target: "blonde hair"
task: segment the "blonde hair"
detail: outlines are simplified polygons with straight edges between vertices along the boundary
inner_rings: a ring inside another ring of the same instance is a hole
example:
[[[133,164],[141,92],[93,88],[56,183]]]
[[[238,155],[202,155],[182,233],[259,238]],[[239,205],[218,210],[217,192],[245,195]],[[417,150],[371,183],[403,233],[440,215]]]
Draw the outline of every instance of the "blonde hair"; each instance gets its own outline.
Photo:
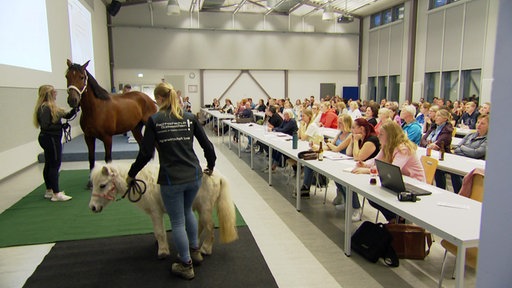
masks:
[[[40,126],[38,118],[38,113],[42,106],[47,106],[50,110],[51,114],[53,123],[57,123],[61,117],[65,115],[66,111],[62,108],[58,107],[52,94],[53,91],[55,90],[53,86],[49,85],[43,85],[39,87],[38,94],[38,98],[34,109],[33,118],[33,124],[37,129]]]
[[[305,109],[301,112],[304,114],[309,117],[309,121],[306,123],[305,127],[307,130],[307,128],[314,120],[313,116],[313,112],[309,109]],[[302,119],[304,119],[303,116]]]
[[[442,117],[446,118],[448,123],[450,123],[452,120],[452,116],[450,112],[446,109],[442,108],[443,109],[439,109],[436,113],[436,118],[438,114]]]
[[[385,121],[380,128],[381,134],[384,130],[386,134],[386,143],[381,149],[383,153],[383,159],[385,162],[392,163],[393,159],[393,155],[396,148],[403,144],[407,147],[409,151],[409,155],[411,155],[415,152],[417,148],[416,144],[409,140],[401,127],[394,121]]]
[[[343,114],[339,116],[338,117],[338,122],[340,122],[341,121],[343,125],[343,132],[350,132],[351,130],[352,125],[353,121],[351,116],[347,114]]]
[[[160,111],[170,111],[168,112],[179,120],[183,119],[183,110],[181,105],[176,91],[171,84],[163,82],[158,84],[154,91],[154,95],[162,97],[162,102],[160,106]]]

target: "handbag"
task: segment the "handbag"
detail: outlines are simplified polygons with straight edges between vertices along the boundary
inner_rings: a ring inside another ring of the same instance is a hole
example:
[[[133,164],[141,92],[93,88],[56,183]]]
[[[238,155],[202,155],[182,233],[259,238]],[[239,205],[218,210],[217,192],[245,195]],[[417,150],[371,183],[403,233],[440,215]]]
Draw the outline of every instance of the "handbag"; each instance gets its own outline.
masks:
[[[249,123],[253,122],[253,117],[249,117],[245,118],[244,117],[240,117],[237,115],[235,119],[236,123]]]
[[[364,221],[361,225],[354,233],[351,238],[351,248],[356,252],[372,263],[376,263],[380,258],[384,258],[384,262],[391,267],[399,267],[399,260],[391,244],[392,242],[392,235],[390,234],[382,223],[375,224],[375,223],[368,221]]]
[[[408,259],[418,259],[422,260],[429,254],[432,243],[432,238],[431,233],[427,232],[424,228],[411,224],[386,224],[385,226],[393,238],[392,245],[399,258]]]
[[[318,157],[318,153],[314,151],[310,150],[306,150],[308,151],[303,151],[298,153],[298,157],[299,159],[308,160],[316,160]]]

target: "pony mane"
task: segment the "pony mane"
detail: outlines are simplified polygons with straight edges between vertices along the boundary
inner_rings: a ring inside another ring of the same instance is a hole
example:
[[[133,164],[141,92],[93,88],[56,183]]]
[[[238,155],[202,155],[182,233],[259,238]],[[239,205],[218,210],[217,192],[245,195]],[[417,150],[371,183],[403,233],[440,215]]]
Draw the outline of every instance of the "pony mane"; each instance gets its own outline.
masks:
[[[85,69],[88,79],[87,81],[90,85],[92,89],[94,96],[99,99],[104,100],[109,100],[111,99],[108,91],[101,87],[93,76]],[[68,69],[68,71],[73,70],[75,70],[81,72],[82,67],[78,64],[74,63]]]

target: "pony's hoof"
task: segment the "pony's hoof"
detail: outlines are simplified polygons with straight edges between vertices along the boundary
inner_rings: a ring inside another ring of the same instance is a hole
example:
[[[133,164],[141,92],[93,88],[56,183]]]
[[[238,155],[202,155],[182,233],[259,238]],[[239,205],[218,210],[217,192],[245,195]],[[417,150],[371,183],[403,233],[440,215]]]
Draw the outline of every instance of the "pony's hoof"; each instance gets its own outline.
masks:
[[[206,247],[201,247],[200,251],[202,255],[209,256],[212,254],[212,249],[210,248],[211,249],[204,248]]]

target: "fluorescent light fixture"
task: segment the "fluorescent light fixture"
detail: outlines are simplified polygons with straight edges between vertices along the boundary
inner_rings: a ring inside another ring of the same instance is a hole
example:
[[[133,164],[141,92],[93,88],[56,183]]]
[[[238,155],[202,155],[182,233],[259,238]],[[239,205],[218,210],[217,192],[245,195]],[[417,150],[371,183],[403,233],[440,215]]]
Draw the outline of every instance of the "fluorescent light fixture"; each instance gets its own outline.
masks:
[[[325,21],[331,21],[335,19],[335,18],[332,6],[329,4],[325,6],[324,11],[322,15],[322,20]]]
[[[143,73],[138,73],[137,76],[139,78],[143,78]]]
[[[168,1],[167,10],[167,15],[179,15],[181,10],[179,5],[178,0],[170,0]]]

